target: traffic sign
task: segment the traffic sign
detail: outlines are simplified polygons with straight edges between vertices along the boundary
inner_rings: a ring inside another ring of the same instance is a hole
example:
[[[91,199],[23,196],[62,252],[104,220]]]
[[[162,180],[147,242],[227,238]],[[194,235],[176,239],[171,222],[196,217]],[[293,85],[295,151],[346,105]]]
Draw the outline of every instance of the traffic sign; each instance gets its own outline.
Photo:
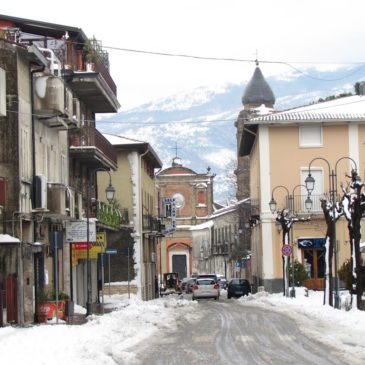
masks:
[[[117,249],[106,249],[105,252],[106,254],[111,255],[117,254]]]
[[[282,247],[281,252],[282,250],[282,255],[285,256],[290,256],[292,253],[292,249],[291,245],[287,244],[284,244]]]

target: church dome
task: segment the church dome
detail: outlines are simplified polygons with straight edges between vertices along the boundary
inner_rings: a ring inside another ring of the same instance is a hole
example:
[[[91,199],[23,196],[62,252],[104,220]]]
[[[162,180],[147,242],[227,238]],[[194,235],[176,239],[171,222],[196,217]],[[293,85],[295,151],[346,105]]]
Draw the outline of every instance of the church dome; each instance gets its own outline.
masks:
[[[247,85],[244,93],[242,97],[242,102],[244,106],[246,105],[255,106],[259,106],[263,104],[268,107],[273,107],[275,101],[275,97],[271,88],[265,79],[259,67],[257,66],[253,75],[251,79]]]

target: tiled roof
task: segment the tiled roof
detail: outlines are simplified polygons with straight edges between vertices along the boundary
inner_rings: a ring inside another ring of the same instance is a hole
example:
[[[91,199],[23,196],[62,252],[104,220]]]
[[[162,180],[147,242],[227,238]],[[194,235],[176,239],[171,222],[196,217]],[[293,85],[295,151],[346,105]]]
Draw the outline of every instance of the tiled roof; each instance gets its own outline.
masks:
[[[322,120],[320,121],[327,120],[340,120],[347,121],[359,119],[360,120],[365,119],[365,113],[331,113],[309,112],[287,112],[283,113],[277,113],[255,118],[254,118],[249,121],[253,123],[256,122],[265,121],[269,122],[274,121],[289,121],[310,120],[315,121]]]
[[[323,122],[338,121],[365,121],[365,96],[354,96],[346,97],[324,102],[310,105],[289,110],[252,118],[247,124],[262,124],[276,122],[305,121],[319,121]]]

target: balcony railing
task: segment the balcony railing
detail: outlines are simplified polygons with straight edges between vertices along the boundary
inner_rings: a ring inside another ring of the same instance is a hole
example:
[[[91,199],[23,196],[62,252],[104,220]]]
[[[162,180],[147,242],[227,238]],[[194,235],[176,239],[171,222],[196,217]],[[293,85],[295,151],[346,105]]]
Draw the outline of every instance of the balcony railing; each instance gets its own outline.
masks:
[[[301,213],[307,212],[305,208],[305,200],[307,199],[307,195],[297,195],[299,196],[294,196],[294,211]],[[326,196],[326,194],[321,194],[317,195],[311,195],[310,197],[312,201],[312,207],[311,212],[314,213],[318,212],[322,212],[321,201],[322,198],[323,200]],[[341,198],[339,194],[338,196],[337,194],[336,201],[339,202]],[[329,197],[326,198],[329,199]]]
[[[118,229],[120,228],[121,218],[121,212],[116,208],[110,205],[100,201],[97,201],[97,205],[96,218],[98,219],[98,223],[99,223]]]
[[[161,232],[161,220],[151,215],[143,215],[143,229],[155,232]]]
[[[77,130],[69,130],[70,140],[70,147],[94,147],[100,151],[116,165],[117,163],[117,155],[116,151],[107,139],[97,130],[93,124],[86,123],[81,129]]]

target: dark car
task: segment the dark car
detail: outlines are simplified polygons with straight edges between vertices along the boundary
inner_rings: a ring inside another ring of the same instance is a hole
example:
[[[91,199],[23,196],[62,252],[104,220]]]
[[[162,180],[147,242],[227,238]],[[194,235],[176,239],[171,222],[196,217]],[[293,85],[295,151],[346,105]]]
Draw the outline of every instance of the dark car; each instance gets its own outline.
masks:
[[[244,295],[248,295],[251,291],[251,287],[249,281],[245,279],[233,279],[229,282],[227,290],[227,298],[229,299],[232,297],[240,297]]]
[[[189,280],[189,278],[183,278],[183,279],[180,284],[180,288],[181,292],[185,292],[186,290],[186,286]]]
[[[227,289],[227,281],[225,277],[218,277],[218,283],[221,289]]]
[[[187,283],[185,289],[186,293],[192,293],[192,291],[193,287],[196,282],[197,278],[195,276],[194,278],[190,278]]]

